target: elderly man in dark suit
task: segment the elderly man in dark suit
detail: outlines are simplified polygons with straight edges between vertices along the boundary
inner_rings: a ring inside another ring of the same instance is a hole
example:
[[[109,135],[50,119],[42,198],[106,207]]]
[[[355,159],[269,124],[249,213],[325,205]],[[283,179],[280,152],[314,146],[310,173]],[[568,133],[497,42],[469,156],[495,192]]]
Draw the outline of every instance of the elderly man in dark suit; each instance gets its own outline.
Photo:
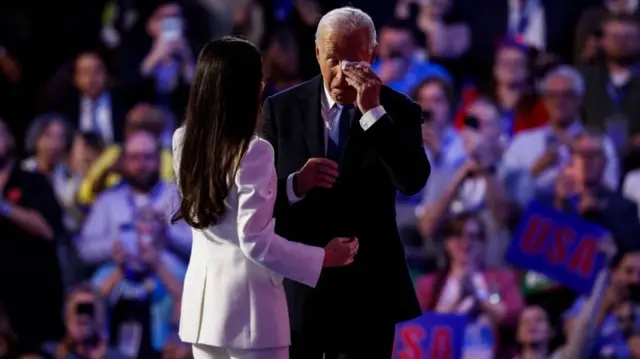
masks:
[[[421,111],[419,106],[403,95],[381,85],[380,79],[369,67],[375,57],[376,34],[373,22],[367,14],[355,8],[345,7],[328,12],[320,21],[316,35],[316,55],[322,75],[289,90],[268,98],[264,103],[265,132],[276,153],[276,165],[279,178],[278,195],[275,211],[277,232],[287,238],[312,245],[323,246],[334,236],[358,237],[360,243],[359,252],[353,265],[340,269],[323,271],[317,288],[313,289],[291,282],[286,284],[292,328],[291,358],[296,359],[337,358],[390,358],[392,349],[395,323],[419,316],[420,310],[406,264],[405,253],[400,241],[395,220],[394,202],[397,189],[408,195],[415,194],[424,187],[430,172],[430,166],[421,142]]]

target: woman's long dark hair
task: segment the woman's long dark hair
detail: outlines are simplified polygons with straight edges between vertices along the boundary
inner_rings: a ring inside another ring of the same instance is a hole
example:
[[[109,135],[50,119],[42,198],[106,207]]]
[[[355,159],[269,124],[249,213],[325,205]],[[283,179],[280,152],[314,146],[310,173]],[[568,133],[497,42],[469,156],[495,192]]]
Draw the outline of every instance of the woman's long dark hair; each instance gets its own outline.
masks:
[[[260,107],[260,94],[262,86],[262,61],[260,51],[252,44],[246,40],[234,37],[224,37],[205,44],[198,58],[195,79],[192,85],[187,109],[181,156],[177,178],[182,198],[179,209],[172,219],[174,222],[183,219],[193,228],[202,229],[217,224],[225,214],[227,209],[225,201],[230,190],[229,179],[234,178],[240,163],[256,130]]]

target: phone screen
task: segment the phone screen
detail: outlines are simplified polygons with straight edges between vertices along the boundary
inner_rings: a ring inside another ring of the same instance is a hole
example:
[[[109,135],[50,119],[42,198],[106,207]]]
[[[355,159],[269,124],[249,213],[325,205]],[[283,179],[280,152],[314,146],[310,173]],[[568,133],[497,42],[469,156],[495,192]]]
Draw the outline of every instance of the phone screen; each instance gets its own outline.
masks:
[[[137,234],[134,228],[132,228],[125,231],[121,231],[120,241],[126,251],[134,257],[139,255],[138,238]]]
[[[169,17],[161,20],[161,31],[160,35],[162,39],[169,40],[179,38],[182,36],[182,22],[180,18],[176,17]]]

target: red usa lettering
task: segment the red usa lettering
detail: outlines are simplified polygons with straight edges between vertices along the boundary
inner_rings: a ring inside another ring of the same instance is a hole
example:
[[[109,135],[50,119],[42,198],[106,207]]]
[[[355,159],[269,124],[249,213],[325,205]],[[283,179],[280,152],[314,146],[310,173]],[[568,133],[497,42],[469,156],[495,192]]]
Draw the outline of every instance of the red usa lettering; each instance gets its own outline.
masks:
[[[415,325],[409,325],[402,328],[400,335],[400,340],[401,340],[403,349],[400,352],[400,359],[423,359],[424,353],[421,343],[426,339],[426,335],[425,331],[421,326]]]
[[[577,237],[577,233],[570,227],[554,225],[550,219],[537,215],[533,215],[528,221],[520,241],[520,247],[524,254],[534,256],[539,255],[543,255],[548,262],[552,265],[564,266],[574,273],[584,277],[588,277],[593,273],[595,259],[597,252],[597,239],[591,236]],[[574,246],[577,241],[578,245]]]
[[[444,326],[437,326],[432,332],[432,338],[430,348],[429,357],[427,358],[434,359],[453,359],[453,346],[451,328]]]

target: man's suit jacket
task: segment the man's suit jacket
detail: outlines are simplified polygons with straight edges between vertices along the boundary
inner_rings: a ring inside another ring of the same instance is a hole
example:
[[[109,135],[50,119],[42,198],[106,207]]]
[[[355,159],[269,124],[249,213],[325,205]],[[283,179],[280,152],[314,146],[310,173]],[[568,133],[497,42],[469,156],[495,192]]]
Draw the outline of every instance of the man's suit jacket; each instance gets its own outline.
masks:
[[[336,327],[357,329],[372,323],[395,323],[415,317],[421,313],[406,263],[404,249],[400,241],[395,219],[395,198],[397,188],[406,194],[414,194],[423,188],[430,173],[430,166],[423,148],[421,136],[421,108],[405,96],[387,87],[381,89],[380,100],[387,113],[365,131],[358,122],[362,114],[356,110],[339,165],[339,175],[332,189],[313,189],[300,201],[290,206],[286,192],[286,180],[289,175],[301,169],[309,158],[325,157],[324,138],[325,125],[321,113],[321,98],[324,94],[322,76],[266,99],[263,109],[265,120],[265,138],[274,146],[276,166],[279,180],[275,214],[277,232],[288,239],[318,246],[324,246],[335,236],[356,236],[359,240],[359,251],[352,266],[324,270],[315,290],[295,283],[285,283],[293,329],[322,328],[331,323]]]

